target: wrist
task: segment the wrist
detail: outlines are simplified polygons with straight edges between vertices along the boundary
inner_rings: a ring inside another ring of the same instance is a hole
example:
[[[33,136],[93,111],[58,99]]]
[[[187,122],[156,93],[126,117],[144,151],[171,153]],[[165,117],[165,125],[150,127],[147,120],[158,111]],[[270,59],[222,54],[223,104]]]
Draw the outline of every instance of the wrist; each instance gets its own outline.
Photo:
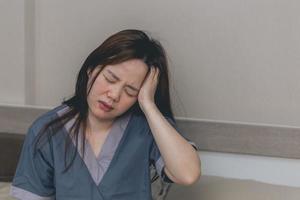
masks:
[[[153,102],[148,102],[150,103],[146,103],[142,105],[141,106],[142,111],[146,114],[149,114],[147,113],[153,110],[157,109],[157,107],[155,103]]]

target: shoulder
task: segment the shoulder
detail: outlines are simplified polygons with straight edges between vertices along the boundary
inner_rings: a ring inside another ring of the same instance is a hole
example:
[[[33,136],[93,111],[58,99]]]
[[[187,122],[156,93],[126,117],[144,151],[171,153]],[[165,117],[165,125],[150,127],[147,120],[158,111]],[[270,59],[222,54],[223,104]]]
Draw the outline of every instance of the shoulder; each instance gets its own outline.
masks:
[[[60,111],[64,109],[66,109],[67,106],[62,104],[42,114],[35,119],[29,127],[28,132],[32,134],[34,135],[32,136],[36,136],[39,131],[46,125],[53,120],[59,116],[58,113]]]

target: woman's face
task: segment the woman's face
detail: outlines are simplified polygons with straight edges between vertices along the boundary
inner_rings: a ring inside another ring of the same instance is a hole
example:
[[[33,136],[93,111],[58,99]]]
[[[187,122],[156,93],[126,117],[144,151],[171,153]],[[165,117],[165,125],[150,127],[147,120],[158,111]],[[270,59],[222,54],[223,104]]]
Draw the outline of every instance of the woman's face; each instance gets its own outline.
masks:
[[[148,67],[142,60],[136,59],[132,59],[118,64],[105,66],[103,70],[99,74],[95,81],[87,98],[89,109],[89,113],[93,115],[98,119],[111,120],[127,111],[137,100],[138,94],[144,80],[146,76],[148,71]],[[92,74],[89,74],[89,83],[100,69],[100,66],[94,70]],[[105,106],[106,103],[109,107]]]

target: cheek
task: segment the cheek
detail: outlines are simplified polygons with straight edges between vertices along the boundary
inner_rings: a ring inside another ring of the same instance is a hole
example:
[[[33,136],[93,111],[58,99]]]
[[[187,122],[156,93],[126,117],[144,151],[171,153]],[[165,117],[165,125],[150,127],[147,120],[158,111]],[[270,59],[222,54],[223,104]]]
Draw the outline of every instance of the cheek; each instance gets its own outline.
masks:
[[[96,95],[102,92],[103,91],[105,91],[108,87],[107,83],[99,77],[101,75],[99,75],[97,79],[95,81],[93,85],[91,90],[91,94],[95,94]]]
[[[133,104],[134,106],[134,104],[137,100],[137,98],[123,97],[125,98],[121,99],[119,106],[123,108],[124,109],[129,109]],[[124,95],[126,95],[125,93]]]

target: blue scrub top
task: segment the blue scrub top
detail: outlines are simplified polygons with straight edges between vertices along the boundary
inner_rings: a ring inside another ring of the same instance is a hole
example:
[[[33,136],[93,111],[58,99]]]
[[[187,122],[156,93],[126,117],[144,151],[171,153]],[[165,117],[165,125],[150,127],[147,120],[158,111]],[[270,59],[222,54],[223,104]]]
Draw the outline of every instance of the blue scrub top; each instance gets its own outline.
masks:
[[[79,134],[77,149],[73,139],[67,159],[68,164],[75,150],[76,154],[75,160],[67,172],[63,173],[65,168],[64,164],[65,138],[70,136],[70,129],[75,122],[75,118],[69,121],[48,141],[39,148],[35,157],[33,154],[34,140],[37,134],[46,123],[68,111],[69,107],[63,104],[42,115],[31,125],[25,138],[17,168],[10,190],[10,194],[18,199],[27,200],[43,200],[47,199],[68,200],[84,200],[88,199],[95,200],[152,200],[151,194],[150,165],[154,165],[158,173],[163,180],[168,183],[173,183],[164,172],[164,168],[165,164],[153,137],[149,126],[145,117],[136,115],[129,113],[118,118],[114,122],[98,156],[93,153],[91,146],[87,140],[85,142],[85,152],[82,156],[82,133]],[[166,119],[177,129],[173,120],[169,118]],[[192,142],[188,140],[194,148],[198,150],[197,146]],[[52,131],[51,127],[48,131]]]

